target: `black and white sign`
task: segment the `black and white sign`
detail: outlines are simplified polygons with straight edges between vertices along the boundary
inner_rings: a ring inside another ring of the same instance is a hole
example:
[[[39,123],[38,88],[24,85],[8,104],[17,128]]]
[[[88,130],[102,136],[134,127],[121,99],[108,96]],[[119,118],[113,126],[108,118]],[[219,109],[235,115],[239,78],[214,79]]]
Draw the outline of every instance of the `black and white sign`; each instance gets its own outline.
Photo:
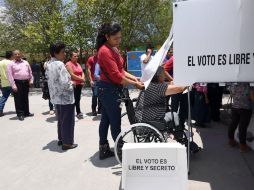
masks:
[[[189,85],[198,82],[250,82],[254,81],[254,35],[254,10],[254,0],[248,0],[191,0],[175,3],[173,8],[174,14],[174,80],[176,84],[185,85]]]
[[[165,189],[166,186],[170,186],[170,189],[179,190],[187,190],[187,167],[186,148],[178,143],[134,143],[136,144],[126,143],[123,148],[123,165],[122,186],[124,190],[143,190]]]

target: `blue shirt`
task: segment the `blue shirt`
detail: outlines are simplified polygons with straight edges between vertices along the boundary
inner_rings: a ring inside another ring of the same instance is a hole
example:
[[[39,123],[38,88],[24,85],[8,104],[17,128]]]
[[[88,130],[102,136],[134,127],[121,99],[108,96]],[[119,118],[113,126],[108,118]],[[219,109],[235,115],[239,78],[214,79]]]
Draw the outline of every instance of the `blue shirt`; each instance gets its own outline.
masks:
[[[97,62],[95,66],[95,70],[94,74],[95,80],[99,80],[100,78],[100,67],[98,63]]]

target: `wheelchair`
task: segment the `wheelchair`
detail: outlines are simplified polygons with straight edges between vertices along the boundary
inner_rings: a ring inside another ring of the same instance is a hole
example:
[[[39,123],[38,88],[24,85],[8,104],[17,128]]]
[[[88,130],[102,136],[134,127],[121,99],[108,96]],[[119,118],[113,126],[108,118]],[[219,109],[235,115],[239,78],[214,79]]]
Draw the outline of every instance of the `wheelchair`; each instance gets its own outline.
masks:
[[[132,99],[130,98],[128,89],[125,88],[121,97],[118,101],[125,105],[126,109],[126,113],[122,114],[122,118],[127,115],[130,125],[130,126],[124,129],[118,136],[115,142],[114,151],[116,159],[120,165],[122,162],[122,148],[125,143],[166,143],[172,141],[177,142],[183,145],[188,148],[188,144],[189,140],[188,134],[189,132],[185,129],[183,129],[176,125],[174,114],[172,110],[170,112],[172,117],[170,121],[161,120],[155,121],[150,121],[143,123],[139,122],[139,118],[137,118],[138,105],[140,100],[141,95],[145,91],[141,91],[138,98]],[[194,154],[200,151],[202,149],[192,140],[190,143],[190,153]]]

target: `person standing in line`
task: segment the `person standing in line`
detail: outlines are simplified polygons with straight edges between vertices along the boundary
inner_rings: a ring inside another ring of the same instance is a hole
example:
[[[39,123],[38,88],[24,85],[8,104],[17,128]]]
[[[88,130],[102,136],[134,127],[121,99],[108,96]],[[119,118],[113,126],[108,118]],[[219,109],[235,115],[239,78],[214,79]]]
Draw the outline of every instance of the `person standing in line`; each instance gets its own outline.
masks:
[[[14,53],[14,59],[7,67],[8,75],[8,79],[12,87],[12,89],[14,96],[15,106],[17,115],[19,120],[23,121],[25,117],[31,117],[35,115],[29,112],[29,87],[33,87],[33,77],[31,68],[28,62],[22,59],[21,58],[21,54],[19,50],[15,50]]]
[[[252,150],[247,146],[246,141],[247,131],[252,115],[252,111],[254,99],[254,88],[250,87],[250,83],[237,83],[236,85],[232,85],[231,89],[230,89],[233,100],[232,109],[232,121],[230,127],[229,125],[228,133],[229,143],[232,147],[237,145],[237,143],[234,139],[235,131],[239,125],[239,131],[240,151],[243,153]]]
[[[200,83],[196,83],[193,85],[194,91],[194,103],[192,107],[192,118],[196,121],[195,125],[198,127],[205,127],[205,123],[211,122],[210,121],[209,102],[208,96],[207,93],[207,88],[206,84]]]
[[[52,44],[50,47],[51,60],[47,64],[46,74],[48,79],[48,84],[51,101],[55,106],[57,115],[58,122],[57,127],[58,125],[58,146],[62,146],[62,150],[75,149],[78,145],[74,143],[74,137],[75,115],[74,94],[73,83],[71,80],[71,76],[67,70],[63,62],[65,59],[66,54],[65,53],[65,45],[59,41],[58,43]]]
[[[34,79],[34,87],[36,88],[40,88],[40,83],[41,69],[39,64],[34,60],[33,61],[31,67]]]
[[[219,83],[209,83],[207,84],[208,90],[208,95],[209,103],[211,111],[211,119],[216,122],[219,122],[221,120],[220,115],[220,109],[222,106],[223,91],[223,87],[221,87],[220,88]]]
[[[55,114],[54,107],[54,106],[51,101],[49,91],[47,78],[46,74],[45,70],[46,72],[48,62],[49,62],[51,58],[49,55],[49,60],[44,63],[43,68],[44,71],[42,72],[43,74],[42,73],[43,79],[43,99],[48,100],[49,106],[49,114],[51,115]]]
[[[4,60],[0,61],[0,67],[1,85],[2,97],[0,97],[0,117],[3,117],[4,115],[3,111],[6,103],[11,93],[12,89],[10,84],[8,80],[7,73],[7,67],[11,62],[13,58],[13,52],[11,51],[7,51]]]
[[[86,65],[88,69],[88,75],[90,83],[90,85],[92,88],[93,95],[92,98],[92,112],[93,116],[97,116],[97,112],[99,115],[101,112],[101,104],[99,100],[98,99],[98,90],[97,83],[98,81],[95,76],[95,70],[96,64],[98,64],[97,49],[93,50],[93,56],[89,57],[88,61],[87,61]],[[96,110],[98,104],[98,113]]]
[[[80,107],[80,103],[82,91],[82,89],[84,85],[85,80],[85,76],[82,69],[81,65],[78,62],[78,53],[74,52],[72,52],[70,57],[70,61],[66,63],[66,67],[71,76],[72,81],[74,85],[74,92],[75,104],[77,116],[78,119],[82,119],[83,118],[83,114],[81,111]]]
[[[100,124],[99,129],[99,135],[100,139],[99,146],[99,159],[102,160],[115,155],[111,150],[107,139],[109,126],[110,124],[111,130],[111,134],[114,142],[121,131],[121,111],[120,104],[118,100],[122,91],[124,86],[131,84],[135,86],[140,89],[144,87],[142,83],[138,81],[136,77],[124,71],[124,61],[120,53],[118,48],[121,42],[121,28],[119,24],[109,24],[107,23],[102,25],[99,29],[97,37],[98,62],[100,66],[100,80],[98,84],[99,92],[99,98],[102,104],[102,115]]]
[[[149,62],[153,59],[153,55],[154,47],[150,44],[148,45],[147,45],[146,49],[146,53],[142,55],[141,55],[140,59],[141,65],[141,71],[142,75],[141,78],[145,78],[143,79],[147,78],[146,74],[145,69]]]

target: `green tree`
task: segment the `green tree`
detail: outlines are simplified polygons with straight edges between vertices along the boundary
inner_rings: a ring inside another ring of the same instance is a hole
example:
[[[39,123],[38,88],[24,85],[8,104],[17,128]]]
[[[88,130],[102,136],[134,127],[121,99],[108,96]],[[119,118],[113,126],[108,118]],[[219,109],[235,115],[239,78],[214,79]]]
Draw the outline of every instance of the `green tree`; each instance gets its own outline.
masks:
[[[31,53],[41,53],[46,54],[48,51],[49,44],[57,40],[61,40],[64,35],[64,19],[62,15],[63,5],[61,0],[35,0],[37,1],[29,0],[18,0],[20,1],[12,0],[5,0],[7,11],[9,25],[8,29],[13,36],[12,40],[7,42],[13,47],[22,49],[24,51]],[[14,33],[11,32],[14,31]]]
[[[1,34],[0,35],[1,49],[11,48],[13,49],[18,48],[28,53],[35,54],[41,53],[45,55],[48,52],[48,48],[51,43],[60,40],[65,42],[70,50],[79,50],[82,56],[83,49],[91,49],[95,46],[97,31],[98,27],[103,23],[108,22],[117,22],[123,27],[123,39],[122,48],[129,47],[138,47],[150,42],[156,45],[162,44],[168,35],[172,21],[171,0],[126,0],[122,1],[118,0],[74,0],[63,3],[62,0],[9,0],[5,0],[7,11],[8,22],[4,23],[0,23]]]

